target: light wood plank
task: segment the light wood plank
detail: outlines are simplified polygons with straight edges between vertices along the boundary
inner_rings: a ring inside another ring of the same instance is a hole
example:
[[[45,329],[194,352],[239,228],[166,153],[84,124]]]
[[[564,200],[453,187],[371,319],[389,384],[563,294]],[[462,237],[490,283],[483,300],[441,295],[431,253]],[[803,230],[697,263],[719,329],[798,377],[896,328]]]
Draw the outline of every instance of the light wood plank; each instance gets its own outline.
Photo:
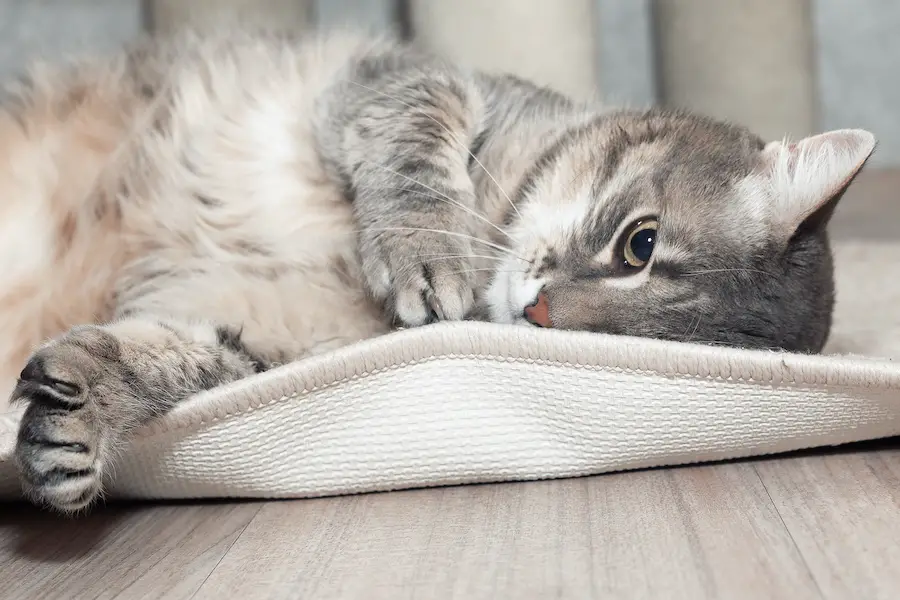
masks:
[[[265,505],[199,591],[196,598],[301,598],[324,597],[359,598],[623,598],[819,598],[815,585],[751,465],[726,465],[550,482],[462,487]]]
[[[828,598],[896,599],[900,594],[900,470],[900,448],[872,453],[840,453],[830,456],[809,456],[761,463],[756,467],[788,529],[799,547],[815,578]]]
[[[249,503],[232,505],[184,506],[162,506],[139,508],[110,508],[80,520],[67,520],[26,507],[3,507],[0,525],[0,595],[6,600],[94,598],[140,599],[149,598],[190,598],[260,509],[260,504]]]

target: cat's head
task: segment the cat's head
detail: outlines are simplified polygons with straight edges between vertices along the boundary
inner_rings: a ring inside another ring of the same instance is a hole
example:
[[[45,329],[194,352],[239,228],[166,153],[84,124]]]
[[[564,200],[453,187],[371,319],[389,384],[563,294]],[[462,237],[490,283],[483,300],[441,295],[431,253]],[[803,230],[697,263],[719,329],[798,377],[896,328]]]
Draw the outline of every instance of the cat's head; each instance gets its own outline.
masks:
[[[765,142],[742,128],[686,114],[655,111],[615,113],[568,133],[535,164],[522,183],[508,227],[511,251],[519,257],[504,260],[486,294],[494,322],[530,322],[551,327],[750,347],[819,352],[828,337],[833,306],[833,269],[826,228],[835,204],[875,147],[875,137],[863,130],[832,131],[793,143]]]

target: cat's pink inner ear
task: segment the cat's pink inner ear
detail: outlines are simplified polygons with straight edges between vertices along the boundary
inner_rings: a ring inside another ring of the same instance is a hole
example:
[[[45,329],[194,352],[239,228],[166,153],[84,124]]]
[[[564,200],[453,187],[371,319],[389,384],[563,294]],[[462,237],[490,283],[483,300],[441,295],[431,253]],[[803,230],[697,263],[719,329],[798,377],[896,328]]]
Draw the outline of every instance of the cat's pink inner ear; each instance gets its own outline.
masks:
[[[875,136],[868,131],[857,129],[833,131],[805,138],[795,143],[771,142],[763,148],[760,169],[769,182],[773,193],[775,218],[793,230],[842,191],[859,171],[875,148],[876,142]]]

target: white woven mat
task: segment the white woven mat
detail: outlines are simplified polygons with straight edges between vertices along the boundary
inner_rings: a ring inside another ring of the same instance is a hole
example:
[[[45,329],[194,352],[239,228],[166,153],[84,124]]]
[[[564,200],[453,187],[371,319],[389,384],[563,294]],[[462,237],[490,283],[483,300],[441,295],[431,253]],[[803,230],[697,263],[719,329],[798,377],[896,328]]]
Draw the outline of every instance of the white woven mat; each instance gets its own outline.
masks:
[[[839,303],[829,351],[841,355],[809,356],[715,348],[638,339],[479,324],[448,324],[401,332],[286,367],[195,397],[160,421],[142,430],[116,467],[109,489],[113,497],[160,498],[217,497],[300,497],[460,483],[566,477],[633,468],[733,458],[835,444],[900,434],[900,370],[890,358],[900,355],[900,282],[884,279],[885,266],[900,265],[900,244],[841,244],[837,250]],[[15,437],[15,418],[0,419],[0,497],[16,497],[18,486],[9,456]]]

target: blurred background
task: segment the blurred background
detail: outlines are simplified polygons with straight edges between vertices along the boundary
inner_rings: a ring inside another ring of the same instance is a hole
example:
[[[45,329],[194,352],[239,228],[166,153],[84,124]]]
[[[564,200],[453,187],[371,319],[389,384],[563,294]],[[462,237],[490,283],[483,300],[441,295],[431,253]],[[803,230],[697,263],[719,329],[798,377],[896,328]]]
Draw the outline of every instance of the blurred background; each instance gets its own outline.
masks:
[[[373,30],[393,30],[464,63],[488,70],[510,71],[584,98],[597,93],[611,104],[679,106],[740,122],[767,138],[798,137],[818,130],[860,126],[876,132],[881,144],[870,165],[900,165],[900,69],[895,64],[900,55],[900,3],[895,0],[0,0],[0,77],[11,77],[32,57],[52,58],[66,52],[109,50],[145,30],[170,29],[182,23],[216,20],[255,22],[296,30],[320,26],[358,25]]]

